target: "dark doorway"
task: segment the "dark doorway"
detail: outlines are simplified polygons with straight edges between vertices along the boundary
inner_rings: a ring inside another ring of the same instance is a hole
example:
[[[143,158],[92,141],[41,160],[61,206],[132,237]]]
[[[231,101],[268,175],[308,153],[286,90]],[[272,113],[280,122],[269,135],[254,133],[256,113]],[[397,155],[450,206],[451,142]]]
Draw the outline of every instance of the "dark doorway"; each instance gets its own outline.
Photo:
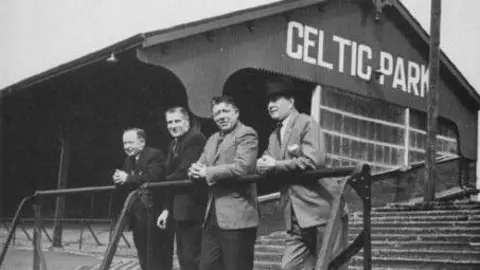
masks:
[[[78,69],[19,91],[3,98],[1,111],[3,148],[2,155],[3,172],[1,176],[2,188],[3,216],[12,216],[18,204],[23,197],[30,195],[37,189],[56,189],[61,144],[60,140],[61,134],[70,136],[71,148],[67,188],[77,187],[111,185],[111,171],[122,166],[124,158],[121,138],[124,130],[129,127],[138,127],[146,130],[149,145],[165,150],[170,140],[164,121],[164,111],[171,106],[188,104],[184,86],[172,72],[163,68],[144,64],[137,60],[134,51],[118,56],[119,61],[115,63],[99,62]],[[79,196],[67,197],[66,214],[76,216],[105,217],[109,209],[107,196],[103,194],[91,196]],[[46,217],[53,215],[54,200],[45,203],[43,209]]]
[[[268,143],[268,137],[275,127],[276,123],[268,116],[267,105],[268,100],[265,91],[265,84],[268,78],[275,76],[283,76],[281,75],[255,69],[243,69],[236,72],[229,77],[224,86],[224,94],[232,96],[235,100],[240,110],[240,120],[245,124],[255,129],[259,136],[259,156],[263,153],[267,147]],[[295,99],[296,107],[301,113],[310,114],[311,100],[312,91],[314,90],[316,84],[294,78],[290,78],[293,82],[296,90]],[[259,190],[260,194],[265,194],[278,190],[275,185],[265,184],[259,184]]]

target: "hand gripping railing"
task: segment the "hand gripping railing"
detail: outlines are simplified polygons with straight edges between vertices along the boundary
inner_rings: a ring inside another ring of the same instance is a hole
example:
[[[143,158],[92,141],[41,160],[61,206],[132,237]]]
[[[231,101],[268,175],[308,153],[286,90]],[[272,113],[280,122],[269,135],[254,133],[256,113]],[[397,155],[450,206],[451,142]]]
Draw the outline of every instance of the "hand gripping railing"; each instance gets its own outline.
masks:
[[[364,261],[369,265],[365,269],[371,269],[370,246],[370,227],[366,228],[370,223],[370,170],[368,166],[364,165],[357,168],[353,167],[327,168],[302,173],[301,176],[306,181],[313,179],[333,177],[339,177],[350,176],[348,183],[356,188],[358,193],[364,200],[365,208],[364,219],[369,219],[364,224],[364,230],[361,235],[363,240],[359,243],[364,246]],[[113,259],[122,232],[126,222],[125,218],[134,199],[133,191],[125,201],[121,214],[117,222],[115,230],[107,248],[104,258],[101,265],[100,270],[108,270]],[[184,187],[192,185],[190,180],[150,183],[146,183],[140,188],[159,188]],[[263,176],[255,175],[248,175],[232,179],[236,184],[257,182],[266,178]],[[357,253],[360,248],[350,251],[351,256],[344,256],[339,259],[342,266],[356,251]],[[277,199],[278,195],[275,194],[258,199],[263,202]],[[320,268],[316,269],[326,269],[324,265]],[[223,183],[227,184],[231,181],[226,181]],[[322,248],[329,251],[329,248]],[[341,202],[340,197],[337,202]],[[333,227],[329,229],[333,232]]]

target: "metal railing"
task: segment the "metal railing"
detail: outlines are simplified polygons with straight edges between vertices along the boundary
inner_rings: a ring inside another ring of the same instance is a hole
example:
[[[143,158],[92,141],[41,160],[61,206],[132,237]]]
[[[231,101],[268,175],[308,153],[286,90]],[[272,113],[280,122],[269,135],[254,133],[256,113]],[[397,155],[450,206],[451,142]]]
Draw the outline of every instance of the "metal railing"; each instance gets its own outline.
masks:
[[[327,224],[324,241],[318,257],[316,269],[319,270],[336,268],[330,268],[338,265],[339,268],[363,247],[364,269],[371,270],[371,252],[370,229],[370,214],[371,210],[370,199],[370,188],[371,186],[370,167],[366,165],[356,167],[344,167],[332,169],[328,168],[305,172],[298,176],[307,181],[315,180],[319,178],[340,177],[344,177],[349,176],[342,182],[342,194],[346,184],[352,185],[364,202],[364,228],[355,241],[343,252],[332,260],[331,267],[327,262],[331,255],[331,244],[335,239],[340,218],[340,212],[343,207],[343,200],[339,197],[334,199],[333,207],[331,216]],[[128,213],[137,193],[134,190],[126,199],[112,238],[107,249],[99,270],[107,270],[110,266],[116,251],[117,245],[126,222],[125,218]],[[191,180],[186,180],[182,181],[150,183],[145,183],[141,188],[150,188],[183,187],[191,185]],[[257,182],[265,177],[257,175],[249,175],[240,177],[235,179],[235,184]],[[262,198],[261,202],[265,202],[275,200],[279,197],[277,192],[273,194]]]
[[[324,241],[318,256],[318,261],[316,269],[336,269],[345,263],[363,247],[364,269],[371,270],[370,212],[371,210],[370,197],[371,182],[370,167],[366,165],[356,167],[327,168],[306,172],[298,175],[304,181],[315,180],[319,178],[340,177],[345,177],[341,184],[342,193],[347,184],[351,185],[362,199],[364,204],[364,228],[351,245],[343,252],[336,256],[330,263],[328,259],[331,255],[331,244],[335,237],[340,218],[340,212],[343,207],[344,201],[339,197],[334,199],[331,216],[327,224]],[[33,270],[39,270],[41,265],[46,266],[41,245],[41,219],[40,212],[43,198],[53,196],[60,196],[87,193],[110,192],[115,190],[115,186],[108,186],[37,191],[34,195],[24,198],[18,208],[12,223],[7,239],[0,256],[0,267],[3,262],[20,218],[20,214],[27,204],[34,201],[35,227],[33,241],[34,261]],[[105,270],[110,267],[126,222],[126,218],[138,194],[138,189],[131,192],[126,199],[102,261],[100,269]],[[186,187],[192,184],[190,180],[175,181],[151,183],[146,183],[139,188],[161,188]],[[234,179],[236,184],[258,182],[266,178],[258,175],[249,175]],[[279,193],[260,197],[261,203],[278,199]]]

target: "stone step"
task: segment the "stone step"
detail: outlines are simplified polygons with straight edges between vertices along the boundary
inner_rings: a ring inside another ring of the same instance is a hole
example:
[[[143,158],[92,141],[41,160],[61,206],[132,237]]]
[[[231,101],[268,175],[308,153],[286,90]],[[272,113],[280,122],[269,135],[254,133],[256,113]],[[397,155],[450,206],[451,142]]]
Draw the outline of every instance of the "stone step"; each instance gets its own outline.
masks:
[[[254,266],[254,270],[280,270],[280,262],[269,261],[265,261],[263,262],[256,262]],[[418,270],[419,268],[414,267],[410,268],[384,267],[378,267],[372,266],[371,270]],[[364,270],[363,266],[350,265],[347,270]]]
[[[416,258],[396,256],[385,256],[381,257],[377,256],[372,256],[372,264],[376,267],[386,267],[396,269],[410,268],[426,270],[436,270],[440,269],[457,270],[476,270],[480,269],[480,259],[470,260],[461,260],[439,259],[430,259]],[[363,262],[363,257],[356,255],[351,259],[351,265],[361,266]]]
[[[371,218],[371,223],[380,222],[385,222],[392,221],[390,222],[403,221],[445,221],[443,222],[450,221],[476,221],[480,220],[480,214],[461,214],[457,215],[452,215],[440,216],[442,215],[434,216],[426,216],[422,215],[418,216],[400,215],[394,216],[375,216]],[[363,222],[363,218],[352,216],[350,218],[350,223],[359,222]]]
[[[385,249],[410,249],[433,250],[445,251],[449,250],[464,251],[480,250],[480,247],[477,247],[478,243],[474,243],[455,241],[418,241],[414,240],[412,241],[372,241],[372,249],[378,250]],[[272,245],[258,245],[257,243],[255,250],[265,252],[273,252],[282,253],[284,248],[284,242]]]
[[[448,203],[444,204],[433,204],[429,205],[415,204],[389,205],[382,207],[372,209],[373,211],[378,212],[404,211],[425,210],[469,210],[480,209],[480,203]]]
[[[276,261],[280,262],[281,261],[282,253],[273,251],[274,252],[264,251],[256,251],[255,254],[255,261]]]
[[[446,250],[427,250],[415,248],[416,249],[372,249],[372,257],[404,257],[431,260],[444,260],[461,261],[465,261],[480,260],[480,251],[468,251]],[[362,257],[362,250],[357,255]]]
[[[414,227],[418,228],[431,227],[429,228],[438,227],[445,227],[466,228],[473,227],[480,228],[480,220],[456,221],[424,221],[392,220],[384,221],[372,220],[372,229],[380,227],[387,227],[391,228],[398,227]],[[363,228],[363,221],[357,220],[349,223],[349,229],[356,228]]]
[[[443,233],[435,234],[429,233],[425,234],[425,233],[412,234],[408,235],[400,233],[374,233],[371,235],[372,241],[442,241],[463,242],[467,243],[472,242],[480,242],[480,235],[476,234],[469,234],[465,233],[457,234],[447,234]],[[353,241],[357,235],[349,234],[349,240]],[[277,240],[277,242],[282,240]]]
[[[402,233],[377,233],[375,232],[371,234],[372,241],[381,241],[383,242],[388,241],[392,242],[413,241],[431,241],[452,242],[456,243],[460,242],[465,243],[469,243],[471,242],[476,243],[480,242],[480,235],[476,234],[463,233],[459,234],[437,233],[439,234],[425,233],[419,233],[411,234],[407,235]],[[274,234],[276,235],[260,237],[256,240],[258,245],[284,245],[285,238],[285,234]],[[356,238],[360,230],[356,232],[350,231],[349,236],[349,240],[352,241]]]
[[[407,216],[412,217],[412,216],[435,217],[439,217],[437,216],[444,217],[456,216],[473,215],[480,215],[480,209],[464,210],[465,209],[455,210],[418,210],[414,211],[410,210],[400,211],[381,211],[378,209],[374,209],[371,214],[372,218],[378,217],[395,216]],[[363,212],[356,212],[349,215],[353,218],[359,217],[363,217]]]
[[[476,235],[480,237],[480,226],[476,227],[420,227],[422,228],[414,227],[383,227],[373,226],[371,230],[372,230],[372,234],[378,233],[379,234],[393,233],[398,234],[425,234],[429,233],[430,234],[471,234]],[[353,227],[349,228],[349,232],[354,234],[358,234],[362,229],[362,227]]]

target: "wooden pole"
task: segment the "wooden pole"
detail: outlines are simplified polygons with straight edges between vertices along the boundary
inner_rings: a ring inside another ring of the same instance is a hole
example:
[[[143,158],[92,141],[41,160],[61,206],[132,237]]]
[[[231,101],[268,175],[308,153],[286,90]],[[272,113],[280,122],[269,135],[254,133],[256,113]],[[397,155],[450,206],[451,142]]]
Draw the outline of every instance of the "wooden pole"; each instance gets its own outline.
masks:
[[[4,160],[3,153],[4,152],[3,145],[4,130],[3,127],[3,107],[2,105],[3,101],[3,97],[1,93],[0,96],[0,219],[4,218],[3,217],[3,207],[4,185],[3,180],[4,182],[3,173],[3,164]]]
[[[64,189],[67,187],[68,175],[69,164],[71,144],[70,135],[68,132],[66,134],[62,134],[60,139],[61,141],[61,151],[59,168],[57,189]],[[65,209],[65,196],[58,196],[56,200],[56,204],[54,221],[53,234],[53,241],[52,245],[55,247],[62,247],[62,220]]]
[[[433,201],[435,192],[436,162],[436,142],[438,110],[438,93],[440,62],[440,50],[439,46],[440,42],[441,3],[441,0],[431,0],[431,12],[430,35],[429,66],[429,87],[427,109],[427,138],[425,178],[424,193],[424,202],[429,202]]]

